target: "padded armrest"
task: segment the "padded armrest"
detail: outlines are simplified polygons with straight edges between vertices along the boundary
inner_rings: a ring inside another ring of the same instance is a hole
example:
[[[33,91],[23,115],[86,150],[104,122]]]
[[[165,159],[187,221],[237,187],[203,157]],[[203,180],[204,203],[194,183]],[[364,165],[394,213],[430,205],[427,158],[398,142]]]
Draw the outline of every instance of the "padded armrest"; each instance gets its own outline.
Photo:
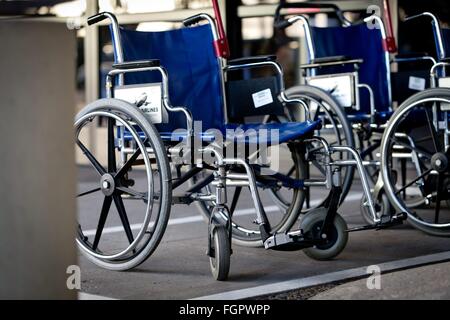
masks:
[[[154,60],[142,60],[125,62],[121,63],[116,63],[112,65],[113,69],[122,69],[120,70],[127,69],[134,69],[143,68],[156,67],[160,66],[160,60],[156,59],[152,59]]]
[[[350,57],[341,55],[342,56],[334,56],[324,57],[318,58],[311,60],[311,64],[317,64],[335,62],[339,62],[351,60],[351,58]]]
[[[335,57],[330,57],[318,58],[311,61],[311,63],[303,65],[300,66],[301,69],[305,69],[316,68],[333,66],[351,64],[358,65],[356,64],[361,64],[363,63],[363,59],[349,59],[348,57],[342,56],[333,56]]]
[[[228,65],[232,66],[233,65],[240,65],[253,63],[264,62],[276,61],[276,55],[266,55],[262,56],[244,57],[236,59],[228,60]]]
[[[390,62],[393,63],[410,63],[427,61],[432,63],[432,64],[436,63],[436,60],[431,56],[426,53],[409,53],[407,54],[399,54],[394,57]]]
[[[394,60],[401,59],[411,59],[427,57],[429,56],[428,53],[424,52],[420,53],[415,53],[399,54],[395,55]]]

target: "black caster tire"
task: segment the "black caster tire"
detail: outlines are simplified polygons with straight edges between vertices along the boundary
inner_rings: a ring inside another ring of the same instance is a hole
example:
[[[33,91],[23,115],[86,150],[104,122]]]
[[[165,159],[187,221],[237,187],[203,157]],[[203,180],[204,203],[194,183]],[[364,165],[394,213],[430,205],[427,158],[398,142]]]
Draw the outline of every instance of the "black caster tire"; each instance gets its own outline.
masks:
[[[332,229],[329,235],[327,235],[327,242],[304,249],[303,252],[309,257],[315,260],[331,260],[340,254],[346,246],[348,239],[347,225],[344,219],[338,214],[336,214]],[[315,210],[305,215],[300,224],[300,228],[304,234],[310,234],[314,238],[319,237],[319,233],[328,211],[324,208],[323,209]]]
[[[226,226],[216,226],[212,232],[211,245],[214,252],[214,257],[210,257],[210,266],[211,272],[215,280],[219,281],[223,281],[227,280],[229,272],[230,266],[231,249],[230,244],[230,240]]]

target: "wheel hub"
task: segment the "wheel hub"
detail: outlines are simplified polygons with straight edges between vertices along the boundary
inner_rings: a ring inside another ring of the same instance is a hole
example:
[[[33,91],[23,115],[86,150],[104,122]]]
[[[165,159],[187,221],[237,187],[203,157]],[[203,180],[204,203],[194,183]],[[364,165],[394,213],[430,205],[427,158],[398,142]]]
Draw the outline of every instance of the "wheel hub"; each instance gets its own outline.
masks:
[[[447,155],[443,153],[435,153],[432,157],[431,161],[431,165],[433,169],[440,173],[442,173],[446,172],[449,167],[449,160]]]
[[[100,186],[101,190],[105,196],[110,196],[114,193],[115,189],[115,182],[113,177],[111,174],[107,173],[102,176],[100,180]]]

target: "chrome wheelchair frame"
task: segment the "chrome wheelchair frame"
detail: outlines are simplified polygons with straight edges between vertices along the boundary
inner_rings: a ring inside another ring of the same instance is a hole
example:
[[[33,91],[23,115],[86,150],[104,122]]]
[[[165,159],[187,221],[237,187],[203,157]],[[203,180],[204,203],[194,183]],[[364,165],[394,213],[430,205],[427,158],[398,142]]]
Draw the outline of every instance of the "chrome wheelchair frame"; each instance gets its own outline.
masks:
[[[305,250],[306,254],[314,259],[325,260],[335,257],[345,248],[348,231],[384,228],[402,222],[405,216],[400,214],[385,220],[376,209],[370,194],[370,188],[360,156],[353,148],[346,146],[329,146],[324,138],[311,136],[291,138],[288,143],[303,149],[302,145],[314,142],[323,145],[319,152],[310,152],[306,157],[318,157],[326,169],[326,174],[323,180],[296,179],[277,173],[273,175],[275,185],[290,188],[302,188],[307,185],[325,185],[330,191],[330,196],[324,206],[310,212],[302,219],[298,230],[273,231],[258,192],[258,183],[265,183],[258,172],[257,165],[250,165],[245,158],[228,158],[223,156],[224,145],[196,141],[192,113],[184,106],[172,106],[169,96],[169,75],[158,60],[124,61],[120,39],[119,24],[112,13],[100,13],[88,19],[89,25],[108,19],[112,23],[113,44],[118,55],[112,70],[106,76],[106,99],[101,99],[88,106],[78,114],[75,123],[78,145],[100,176],[100,187],[83,193],[79,197],[101,190],[105,197],[100,218],[93,245],[84,233],[80,223],[77,243],[83,253],[93,262],[105,268],[116,270],[127,270],[135,267],[147,259],[157,247],[164,233],[172,204],[189,204],[193,202],[211,202],[215,205],[210,215],[205,217],[208,221],[208,253],[212,274],[216,280],[225,280],[229,272],[232,230],[233,226],[232,215],[227,205],[227,185],[249,187],[256,214],[255,222],[259,229],[259,241],[266,249],[279,250]],[[162,105],[169,112],[183,113],[186,119],[186,137],[181,144],[166,144],[162,142],[154,126],[136,105],[114,98],[115,83],[124,84],[124,74],[149,71],[160,73],[162,80]],[[372,225],[349,230],[337,212],[341,191],[339,175],[341,166],[356,166],[361,177],[368,207],[374,221]],[[108,169],[104,169],[100,163],[79,140],[79,134],[85,124],[97,116],[108,118]],[[108,254],[97,249],[110,205],[114,199],[126,234],[130,243],[125,249],[115,254]],[[219,56],[223,81],[227,72],[245,68],[274,67],[280,86],[279,99],[285,104],[295,103],[300,105],[308,117],[309,111],[304,101],[288,99],[284,92],[283,72],[281,66],[273,61],[259,61],[225,66],[225,61]],[[122,201],[124,195],[143,200],[147,207],[145,217],[138,236],[134,239]],[[134,166],[144,164],[148,177],[148,193],[136,192],[131,189],[132,182],[127,180],[127,172]],[[220,41],[214,19],[204,13],[184,20],[185,28],[204,20],[210,24],[214,41]],[[205,178],[193,182],[181,196],[173,196],[171,191],[190,181],[197,174],[205,170],[214,172]],[[179,175],[176,180],[172,180],[169,164],[174,158],[181,159],[181,165],[188,167],[188,171]],[[119,123],[130,132],[136,142],[127,148],[122,129],[119,138],[114,138],[114,126]],[[158,202],[160,215],[152,227],[149,219],[151,209]],[[331,158],[332,153],[349,153],[354,160],[337,161]],[[212,154],[214,158],[212,164],[197,160],[196,153],[202,154]],[[153,176],[159,173],[160,193],[154,192],[155,182]],[[120,153],[121,166],[118,170],[114,159],[116,150]],[[215,192],[203,192],[208,185],[215,186]],[[149,240],[141,240],[148,234]],[[234,171],[239,166],[243,171]]]
[[[440,231],[448,228],[449,224],[438,225],[435,217],[435,223],[428,223],[418,218],[398,200],[391,181],[386,189],[388,199],[384,199],[385,185],[390,174],[386,168],[388,161],[383,153],[387,151],[388,138],[392,130],[392,124],[388,122],[380,125],[376,123],[374,119],[377,111],[375,107],[373,91],[368,85],[358,83],[358,64],[363,61],[357,59],[347,60],[325,61],[300,66],[313,76],[315,68],[348,64],[353,64],[355,71],[355,92],[359,88],[368,89],[370,100],[370,112],[368,116],[370,128],[380,135],[379,142],[370,144],[368,148],[360,151],[363,159],[379,147],[382,151],[376,156],[384,159],[384,161],[376,160],[363,161],[365,166],[380,168],[382,174],[377,175],[376,179],[372,181],[374,185],[372,195],[380,204],[387,216],[392,209],[401,212],[407,212],[414,226],[428,233],[436,235],[450,235]],[[432,56],[406,57],[398,56],[391,62],[431,61],[430,80],[431,88],[437,87],[439,76],[445,75],[445,68],[449,63],[441,60],[446,57],[438,19],[432,13],[426,12],[421,14],[407,18],[407,21],[424,16],[431,18],[437,44],[438,62]],[[449,137],[448,130],[449,124],[446,120],[448,112],[436,106],[447,101],[448,97],[445,91],[434,91],[436,95],[435,99],[428,98],[417,101],[408,99],[407,102],[417,104],[434,101],[432,119],[433,124],[437,131],[443,129],[444,153],[448,151]],[[420,159],[421,153],[414,150],[418,150],[412,138],[403,136],[396,132],[396,138],[405,139],[408,146],[397,146],[398,152],[391,154],[392,158],[400,159],[402,163],[402,183],[404,187],[410,186],[406,179],[406,163],[403,159],[407,158],[411,160],[418,175],[422,175]],[[306,44],[310,58],[314,58],[315,54],[312,36],[308,19],[300,15],[286,14],[287,18],[282,21],[280,13],[283,8],[280,4],[277,10],[274,27],[285,28],[296,23],[300,23],[304,31]],[[385,44],[388,39],[383,22],[378,16],[370,16],[360,21],[366,23],[376,21],[381,33],[381,38]],[[392,105],[392,98],[389,51],[385,51],[389,96],[390,105]],[[339,20],[343,26],[348,26],[353,24],[346,20],[335,5],[325,5],[336,11]],[[370,217],[362,204],[362,214],[366,221],[370,222]],[[440,199],[438,195],[437,202],[436,217],[439,216]],[[362,124],[356,122],[353,126],[357,131]],[[438,113],[443,113],[444,121],[439,121]],[[402,104],[402,109],[411,109],[406,105]],[[401,121],[395,112],[396,122]],[[417,96],[418,100],[421,95],[418,94],[410,98],[412,99]],[[302,3],[298,6],[309,6]],[[383,132],[389,128],[388,134]],[[294,7],[296,3],[289,4]],[[407,150],[413,150],[408,154]],[[418,202],[417,206],[422,205]]]

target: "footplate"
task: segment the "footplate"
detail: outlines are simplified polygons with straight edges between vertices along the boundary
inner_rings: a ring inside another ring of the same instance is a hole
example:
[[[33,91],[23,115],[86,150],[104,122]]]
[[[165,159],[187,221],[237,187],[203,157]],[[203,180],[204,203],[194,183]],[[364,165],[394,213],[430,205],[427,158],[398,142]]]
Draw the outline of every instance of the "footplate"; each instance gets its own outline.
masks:
[[[360,227],[351,228],[346,231],[348,232],[352,232],[366,230],[370,230],[374,229],[377,230],[386,229],[395,226],[403,224],[403,221],[407,219],[407,214],[405,213],[398,213],[400,214],[396,214],[391,217],[387,217],[383,220],[383,216],[380,222],[370,225],[368,225]]]
[[[279,251],[294,251],[301,250],[305,248],[310,247],[314,245],[313,241],[304,238],[304,237],[300,230],[295,232],[287,233],[278,233],[273,235],[266,239],[264,243],[265,249],[269,249]]]

